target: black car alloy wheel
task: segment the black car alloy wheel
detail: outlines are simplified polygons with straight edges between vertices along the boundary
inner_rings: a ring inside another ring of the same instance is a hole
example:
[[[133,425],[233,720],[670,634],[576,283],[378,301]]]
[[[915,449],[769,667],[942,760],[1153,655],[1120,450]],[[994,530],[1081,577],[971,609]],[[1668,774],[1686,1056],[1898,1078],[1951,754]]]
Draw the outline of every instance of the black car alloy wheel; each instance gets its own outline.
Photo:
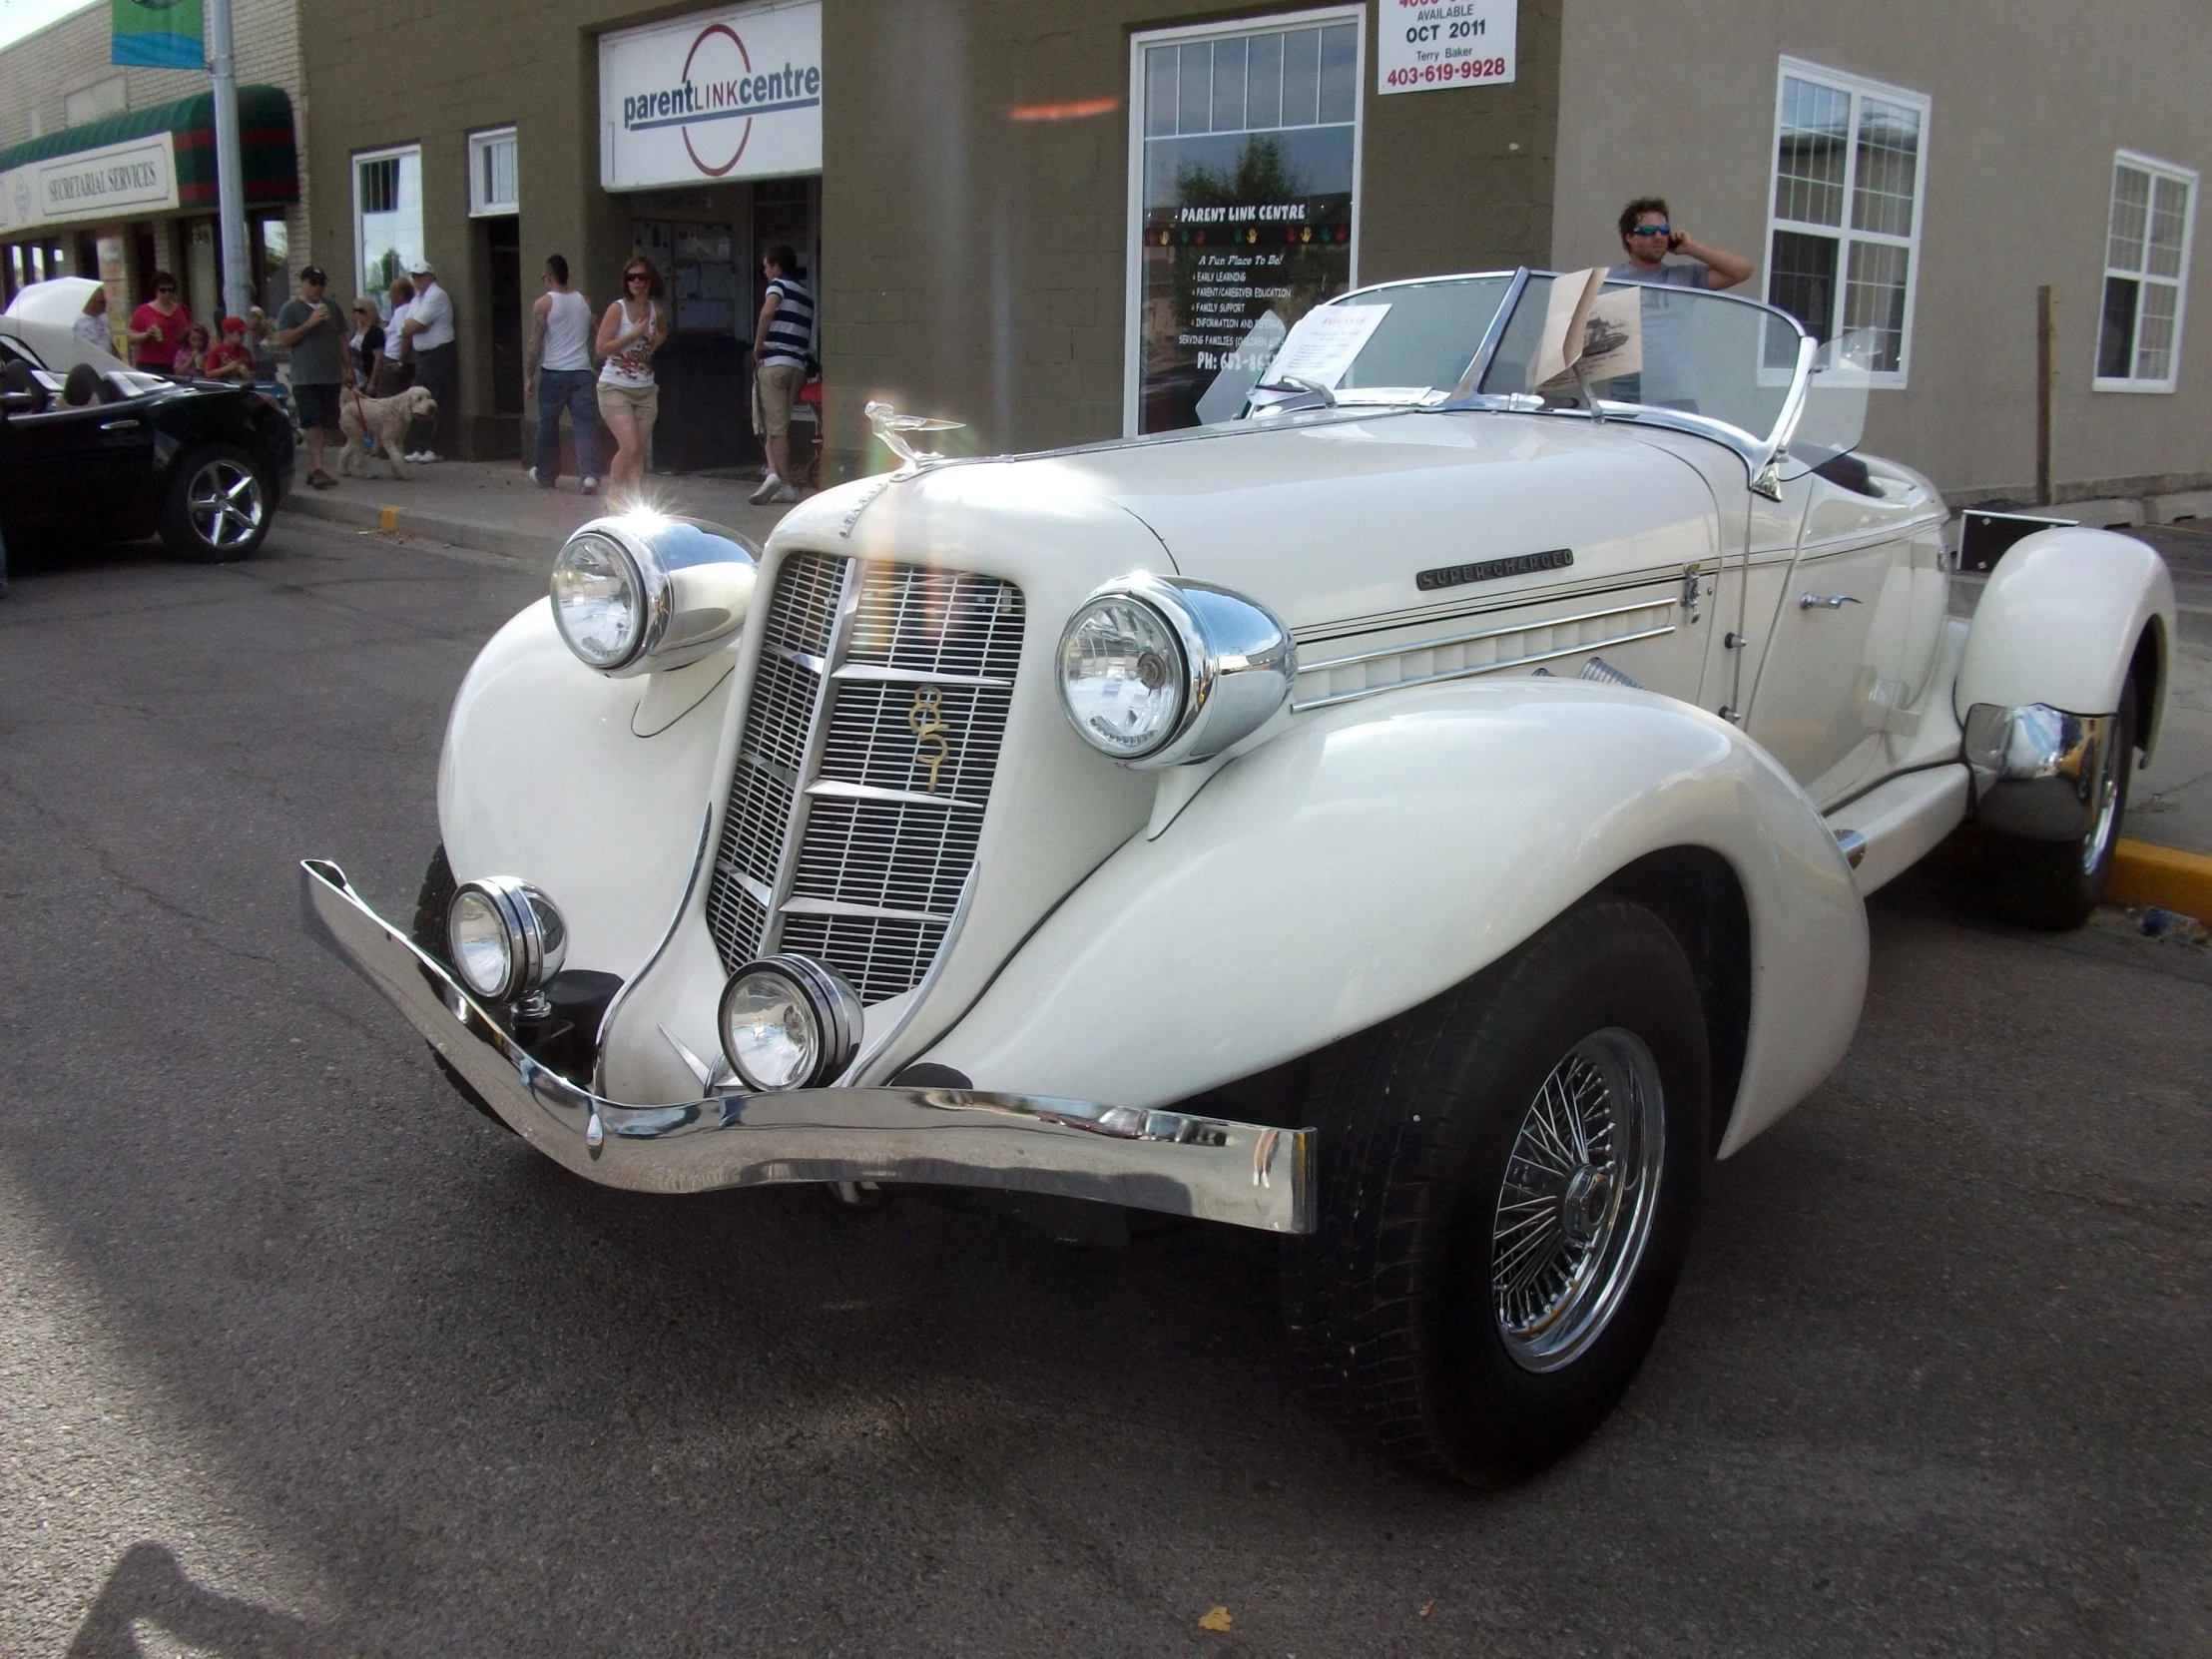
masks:
[[[246,453],[226,445],[194,452],[179,465],[164,526],[165,539],[182,555],[212,561],[248,557],[267,534],[270,512],[269,491],[259,469]]]

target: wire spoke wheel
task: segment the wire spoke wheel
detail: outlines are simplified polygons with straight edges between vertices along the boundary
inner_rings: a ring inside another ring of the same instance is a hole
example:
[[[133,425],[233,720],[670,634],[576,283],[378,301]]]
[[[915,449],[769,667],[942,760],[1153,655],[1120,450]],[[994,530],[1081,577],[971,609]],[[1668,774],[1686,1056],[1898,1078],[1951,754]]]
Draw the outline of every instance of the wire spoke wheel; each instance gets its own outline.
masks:
[[[227,551],[249,545],[261,529],[267,510],[262,483],[252,467],[224,455],[207,460],[194,474],[187,490],[187,516],[195,534],[210,550]]]
[[[1653,1053],[1633,1032],[1615,1026],[1585,1037],[1554,1065],[1529,1102],[1506,1162],[1492,1223],[1489,1289],[1497,1330],[1509,1357],[1526,1370],[1546,1373],[1569,1365],[1598,1338],[1636,1274],[1656,1209],[1665,1151],[1665,1096]]]

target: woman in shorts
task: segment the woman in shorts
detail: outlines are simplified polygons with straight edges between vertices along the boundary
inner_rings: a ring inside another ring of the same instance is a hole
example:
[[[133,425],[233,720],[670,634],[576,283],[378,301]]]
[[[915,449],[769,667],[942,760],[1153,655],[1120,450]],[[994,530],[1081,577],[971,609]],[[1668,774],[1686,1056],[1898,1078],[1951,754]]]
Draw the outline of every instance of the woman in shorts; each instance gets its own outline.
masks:
[[[598,408],[618,447],[607,476],[611,496],[627,487],[633,496],[641,486],[647,450],[658,411],[658,390],[651,359],[669,335],[668,317],[662,303],[663,279],[651,260],[633,255],[623,268],[622,296],[607,308],[594,343],[603,360],[597,387]]]

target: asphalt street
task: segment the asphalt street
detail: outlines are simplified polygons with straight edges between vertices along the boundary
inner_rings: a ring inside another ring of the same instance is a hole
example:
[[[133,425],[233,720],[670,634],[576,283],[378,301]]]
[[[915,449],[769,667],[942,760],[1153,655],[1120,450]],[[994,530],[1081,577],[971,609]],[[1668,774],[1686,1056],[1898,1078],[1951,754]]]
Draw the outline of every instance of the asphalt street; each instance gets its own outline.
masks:
[[[1873,902],[1874,977],[1858,1044],[1827,1086],[1719,1172],[1671,1320],[1625,1404],[1579,1454],[1524,1487],[1481,1495],[1411,1477],[1328,1429],[1289,1380],[1267,1243],[1191,1227],[1088,1250],[930,1201],[844,1215],[808,1188],[658,1200],[603,1191],[562,1173],[461,1105],[400,1020],[296,928],[294,859],[331,855],[387,914],[407,906],[434,839],[433,772],[448,698],[480,641],[543,588],[540,570],[283,519],[261,558],[240,567],[179,567],[148,548],[27,561],[0,607],[0,1654],[55,1655],[1203,1654],[2204,1654],[2212,1626],[2212,957],[2107,925],[2055,940],[1983,924],[1954,875],[1918,871]]]

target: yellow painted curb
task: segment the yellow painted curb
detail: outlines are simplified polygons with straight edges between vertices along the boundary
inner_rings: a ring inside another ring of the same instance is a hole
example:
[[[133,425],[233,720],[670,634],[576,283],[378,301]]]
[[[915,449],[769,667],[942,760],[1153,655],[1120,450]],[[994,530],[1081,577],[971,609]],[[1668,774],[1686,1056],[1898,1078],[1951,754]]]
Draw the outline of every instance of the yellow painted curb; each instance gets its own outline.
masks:
[[[383,534],[397,534],[399,510],[396,506],[386,505],[379,508],[379,529]]]
[[[2136,907],[2156,905],[2204,920],[2212,920],[2212,856],[2122,837],[2117,843],[2105,898],[2109,902]]]

